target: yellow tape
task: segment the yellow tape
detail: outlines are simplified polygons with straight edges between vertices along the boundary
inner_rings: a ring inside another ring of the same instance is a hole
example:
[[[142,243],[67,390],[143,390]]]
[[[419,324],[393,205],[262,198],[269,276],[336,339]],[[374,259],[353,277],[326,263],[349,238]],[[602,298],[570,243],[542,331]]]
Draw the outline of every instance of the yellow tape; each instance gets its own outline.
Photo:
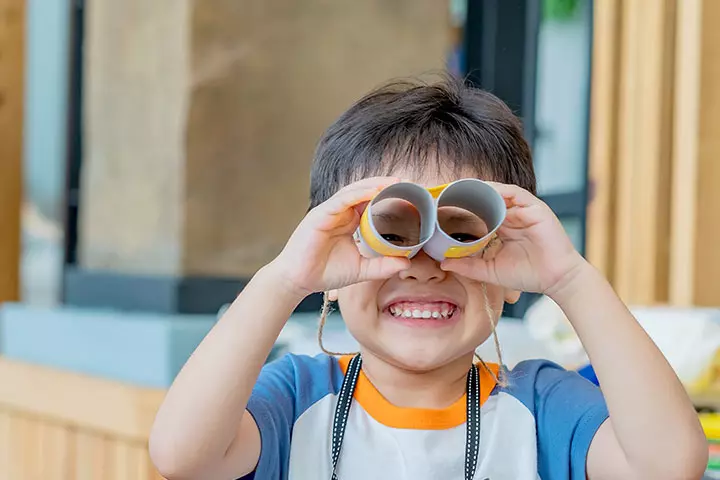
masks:
[[[441,193],[449,184],[444,184],[439,186],[433,187],[427,189],[428,191],[432,196],[432,197],[436,199]]]
[[[478,252],[484,248],[488,244],[490,239],[488,239],[485,241],[465,246],[453,246],[448,248],[445,252],[444,256],[447,258],[460,258],[470,256]]]

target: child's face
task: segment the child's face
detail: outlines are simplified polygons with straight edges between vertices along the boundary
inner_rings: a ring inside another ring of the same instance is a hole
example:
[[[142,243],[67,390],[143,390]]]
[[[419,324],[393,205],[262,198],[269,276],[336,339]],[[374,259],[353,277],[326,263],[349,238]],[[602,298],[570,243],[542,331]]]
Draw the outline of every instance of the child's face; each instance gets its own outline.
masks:
[[[440,264],[421,251],[411,261],[411,267],[387,280],[363,282],[332,292],[331,296],[337,295],[342,315],[348,328],[364,350],[400,367],[417,371],[431,370],[447,364],[465,355],[470,355],[492,332],[482,284],[442,270]],[[414,220],[400,201],[378,203],[374,209],[376,226],[389,242],[411,244],[416,242],[418,220]],[[449,208],[438,211],[438,220],[445,231],[461,241],[483,236],[487,231],[484,223],[461,210]],[[493,285],[486,285],[487,297],[496,320],[505,301],[516,301],[519,294]],[[393,175],[430,187],[440,185],[458,179],[433,175],[411,175],[394,171]],[[462,177],[474,177],[470,173]]]

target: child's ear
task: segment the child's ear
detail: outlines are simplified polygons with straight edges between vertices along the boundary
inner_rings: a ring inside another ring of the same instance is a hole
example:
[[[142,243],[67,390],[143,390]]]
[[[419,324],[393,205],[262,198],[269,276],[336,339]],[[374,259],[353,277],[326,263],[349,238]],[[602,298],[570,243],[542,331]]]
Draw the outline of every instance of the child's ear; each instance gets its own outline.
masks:
[[[326,293],[328,294],[328,299],[333,302],[336,302],[338,299],[338,290],[336,289],[332,289],[334,290],[330,290]]]
[[[504,298],[506,303],[513,304],[514,304],[519,300],[521,293],[520,291],[508,289],[505,289],[505,296]]]

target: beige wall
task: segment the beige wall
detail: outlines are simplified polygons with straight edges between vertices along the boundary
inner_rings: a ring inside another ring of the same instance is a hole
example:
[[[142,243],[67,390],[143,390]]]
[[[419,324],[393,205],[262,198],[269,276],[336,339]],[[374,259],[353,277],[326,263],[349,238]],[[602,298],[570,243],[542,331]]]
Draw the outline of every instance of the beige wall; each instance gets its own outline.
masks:
[[[135,273],[247,276],[276,255],[307,208],[309,169],[315,142],[322,132],[353,100],[389,78],[421,73],[443,67],[451,38],[446,3],[433,0],[371,1],[362,2],[309,0],[301,4],[287,0],[269,3],[259,0],[239,3],[233,0],[132,2],[101,2],[89,9],[88,31],[86,147],[80,253],[83,267]]]

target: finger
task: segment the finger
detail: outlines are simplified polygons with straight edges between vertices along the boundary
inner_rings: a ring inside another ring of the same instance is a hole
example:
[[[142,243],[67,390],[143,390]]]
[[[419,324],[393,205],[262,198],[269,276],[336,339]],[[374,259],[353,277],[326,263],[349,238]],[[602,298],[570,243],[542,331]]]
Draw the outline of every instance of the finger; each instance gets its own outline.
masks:
[[[351,183],[339,189],[333,196],[335,196],[351,190],[378,187],[386,187],[399,182],[403,180],[399,179],[401,178],[389,176],[379,176],[375,177],[369,177]]]
[[[448,272],[452,272],[479,282],[493,283],[497,283],[497,279],[494,270],[491,266],[490,262],[486,261],[479,257],[466,257],[457,259],[445,259],[440,265],[441,269]]]
[[[388,186],[398,182],[399,179],[388,177],[371,178],[346,186],[321,205],[322,209],[327,213],[332,214],[343,212],[364,202],[369,202],[373,198],[382,190]]]
[[[394,257],[385,256],[373,258],[361,258],[361,271],[359,281],[363,281],[387,279],[400,272],[410,267],[410,260],[404,257]]]
[[[319,207],[319,211],[327,215],[335,215],[346,212],[363,203],[367,203],[375,197],[384,187],[370,187],[366,188],[362,188],[346,191],[339,195],[333,197]]]
[[[506,217],[503,223],[502,227],[516,229],[528,228],[542,221],[546,216],[541,205],[534,205],[529,207],[519,207],[515,206],[511,207],[507,210]]]
[[[362,215],[369,204],[369,202],[362,202],[358,204],[357,204],[353,207],[358,214],[359,215],[361,216]]]
[[[537,197],[528,191],[516,185],[493,182],[485,182],[490,185],[505,199],[507,207],[516,206],[524,207],[534,205],[542,202]]]
[[[341,225],[344,225],[337,230],[337,235],[343,235],[350,234],[356,230],[360,224],[361,214],[356,211],[356,210],[351,208],[352,209],[347,210],[348,219],[342,218],[347,221]]]

